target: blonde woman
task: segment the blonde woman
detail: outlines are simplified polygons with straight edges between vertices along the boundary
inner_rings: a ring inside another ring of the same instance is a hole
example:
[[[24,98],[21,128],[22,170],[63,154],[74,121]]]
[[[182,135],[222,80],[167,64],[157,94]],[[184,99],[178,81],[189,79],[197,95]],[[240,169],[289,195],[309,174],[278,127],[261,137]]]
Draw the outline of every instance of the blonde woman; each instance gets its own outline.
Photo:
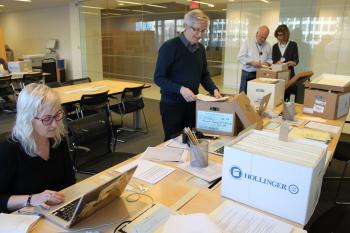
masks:
[[[30,84],[23,89],[19,95],[17,105],[17,112],[15,124],[12,131],[12,136],[0,144],[0,212],[8,212],[16,210],[26,206],[40,206],[47,209],[51,206],[63,202],[65,196],[57,191],[75,183],[75,177],[72,163],[70,159],[67,143],[64,139],[65,129],[62,121],[63,115],[60,100],[58,94],[48,87],[41,84]]]

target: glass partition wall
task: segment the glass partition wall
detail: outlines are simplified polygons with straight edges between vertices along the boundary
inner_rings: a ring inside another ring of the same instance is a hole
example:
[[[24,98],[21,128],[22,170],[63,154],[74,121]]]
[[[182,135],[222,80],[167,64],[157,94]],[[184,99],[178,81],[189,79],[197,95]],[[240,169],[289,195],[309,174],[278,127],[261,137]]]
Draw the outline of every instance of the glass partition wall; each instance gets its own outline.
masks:
[[[350,54],[350,0],[284,0],[278,1],[268,0],[211,0],[201,1],[179,0],[175,1],[153,0],[86,0],[80,3],[81,46],[83,69],[83,75],[88,76],[95,80],[106,78],[141,81],[152,83],[158,50],[163,42],[180,34],[183,30],[183,15],[192,8],[198,8],[204,11],[211,19],[210,27],[202,42],[206,47],[209,70],[214,80],[221,90],[226,93],[235,93],[239,87],[241,71],[241,66],[237,61],[236,57],[242,42],[248,38],[254,38],[258,25],[267,25],[270,29],[270,34],[267,40],[272,46],[276,41],[273,34],[276,27],[282,23],[287,24],[291,32],[291,39],[298,43],[299,49],[300,64],[296,67],[296,71],[311,70],[315,73],[314,77],[322,73],[330,73],[350,75],[350,66],[347,65]]]

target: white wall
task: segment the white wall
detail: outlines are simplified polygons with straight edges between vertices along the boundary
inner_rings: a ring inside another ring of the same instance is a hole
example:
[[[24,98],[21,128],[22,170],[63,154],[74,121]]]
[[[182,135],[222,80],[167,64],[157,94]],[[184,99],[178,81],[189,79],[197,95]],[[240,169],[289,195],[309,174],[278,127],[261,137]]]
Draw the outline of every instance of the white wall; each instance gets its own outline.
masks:
[[[72,77],[72,65],[71,61],[72,59],[71,46],[70,17],[69,6],[67,6],[34,10],[30,11],[10,13],[0,15],[0,27],[3,28],[4,32],[5,43],[9,45],[14,51],[15,57],[16,59],[20,58],[25,54],[32,54],[45,53],[45,47],[48,39],[58,39],[58,47],[57,52],[60,58],[66,59],[66,77]]]

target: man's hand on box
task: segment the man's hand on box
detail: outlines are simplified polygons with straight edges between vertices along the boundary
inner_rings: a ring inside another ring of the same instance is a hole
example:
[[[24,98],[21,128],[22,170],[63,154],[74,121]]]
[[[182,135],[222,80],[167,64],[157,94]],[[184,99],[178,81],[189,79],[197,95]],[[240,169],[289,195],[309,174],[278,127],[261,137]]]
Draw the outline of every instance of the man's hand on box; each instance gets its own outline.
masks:
[[[184,99],[188,102],[196,101],[197,98],[195,94],[194,96],[194,94],[189,88],[182,86],[180,90],[180,92]]]
[[[218,99],[221,98],[222,98],[222,96],[217,88],[216,90],[215,88],[214,93],[214,97]]]

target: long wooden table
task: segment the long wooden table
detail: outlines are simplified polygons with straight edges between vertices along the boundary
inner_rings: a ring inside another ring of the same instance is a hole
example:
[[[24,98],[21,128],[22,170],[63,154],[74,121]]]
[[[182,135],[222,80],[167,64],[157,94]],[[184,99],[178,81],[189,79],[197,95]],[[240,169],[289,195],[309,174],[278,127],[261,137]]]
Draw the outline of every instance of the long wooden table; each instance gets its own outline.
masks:
[[[87,94],[94,94],[103,92],[108,91],[109,95],[120,93],[126,88],[138,87],[144,84],[141,83],[131,82],[112,80],[101,80],[99,81],[95,81],[91,82],[72,85],[59,87],[53,89],[60,95],[62,105],[63,104],[72,103],[76,103],[80,101],[82,95]],[[134,128],[141,128],[141,116],[140,111],[136,111],[138,112],[134,112],[133,118]],[[146,88],[151,86],[148,84],[143,87]]]
[[[131,186],[136,186],[142,185],[148,188],[146,194],[150,195],[155,202],[168,206],[172,206],[193,190],[198,189],[199,193],[179,209],[182,213],[194,213],[198,212],[209,213],[219,206],[225,199],[220,194],[220,183],[212,189],[208,189],[207,185],[200,184],[196,177],[180,169],[176,169],[176,171],[172,173],[156,184],[152,185],[134,178],[130,182]],[[99,232],[110,232],[122,221],[122,217],[118,213],[122,212],[117,204],[111,204],[83,221],[71,230],[87,227],[95,226],[113,222],[113,224],[100,229]],[[106,177],[110,177],[115,175],[115,169],[124,165],[136,158],[134,158],[114,166],[94,176],[88,178],[62,191],[66,195],[66,200],[70,200],[77,197],[86,191],[91,189],[106,179]],[[33,232],[61,232],[66,230],[44,219],[39,221],[37,225],[33,228]],[[329,145],[328,150],[333,154],[341,133],[341,129],[337,134],[333,134],[333,138]],[[136,209],[146,207],[142,203],[150,202],[146,197],[142,197],[138,207],[130,203],[126,204],[132,213]],[[268,213],[264,212],[265,214],[289,223],[296,227],[293,232],[300,232],[301,225]],[[342,128],[346,117],[336,120],[327,120],[326,123],[338,126]],[[301,113],[301,106],[297,106],[298,117],[305,117],[310,120],[321,120],[323,119],[306,116]],[[209,158],[211,161],[222,162],[222,157],[211,154]],[[163,164],[174,167],[176,167],[176,163],[170,163],[168,162]],[[125,191],[122,196],[124,197],[131,192]],[[282,108],[277,108],[274,112],[279,112]],[[332,158],[330,157],[328,161]]]

